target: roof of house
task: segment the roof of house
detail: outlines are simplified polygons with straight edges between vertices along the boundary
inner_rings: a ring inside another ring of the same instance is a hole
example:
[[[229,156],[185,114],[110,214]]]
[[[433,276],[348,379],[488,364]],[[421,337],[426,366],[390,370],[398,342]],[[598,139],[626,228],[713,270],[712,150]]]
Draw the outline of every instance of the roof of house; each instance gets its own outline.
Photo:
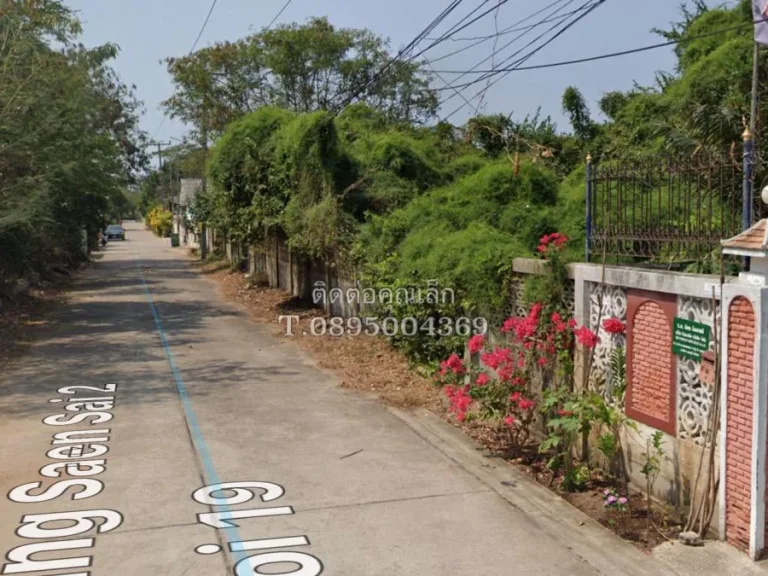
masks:
[[[201,189],[202,187],[202,179],[181,179],[180,184],[179,204],[182,206],[189,206],[194,198]]]
[[[758,222],[747,230],[732,238],[721,241],[725,254],[740,254],[744,252],[757,252],[765,254],[768,249],[768,219],[763,219]]]

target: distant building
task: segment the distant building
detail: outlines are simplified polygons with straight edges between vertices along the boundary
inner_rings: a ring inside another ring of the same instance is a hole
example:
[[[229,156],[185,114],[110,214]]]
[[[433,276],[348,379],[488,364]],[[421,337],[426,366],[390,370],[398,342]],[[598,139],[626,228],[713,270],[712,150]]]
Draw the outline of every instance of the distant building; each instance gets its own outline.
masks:
[[[178,200],[174,212],[174,231],[179,234],[181,243],[187,245],[194,247],[198,246],[199,242],[190,226],[191,215],[189,211],[194,199],[202,189],[203,183],[203,179],[181,179]]]

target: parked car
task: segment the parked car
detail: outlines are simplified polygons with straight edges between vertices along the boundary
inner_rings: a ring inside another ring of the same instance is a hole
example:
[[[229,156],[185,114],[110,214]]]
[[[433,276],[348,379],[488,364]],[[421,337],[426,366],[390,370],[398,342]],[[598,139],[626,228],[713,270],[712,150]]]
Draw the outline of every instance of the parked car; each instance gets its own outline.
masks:
[[[125,232],[124,228],[120,225],[115,225],[108,226],[105,232],[104,236],[109,240],[117,239],[125,241]]]

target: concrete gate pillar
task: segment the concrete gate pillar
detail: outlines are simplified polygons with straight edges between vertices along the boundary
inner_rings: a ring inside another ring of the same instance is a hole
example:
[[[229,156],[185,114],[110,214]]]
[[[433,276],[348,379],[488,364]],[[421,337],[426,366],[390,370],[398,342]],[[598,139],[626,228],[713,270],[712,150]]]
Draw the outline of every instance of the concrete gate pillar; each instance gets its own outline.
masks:
[[[723,253],[751,257],[750,271],[740,274],[738,282],[723,285],[722,304],[721,380],[720,483],[719,488],[720,538],[748,554],[754,561],[762,558],[766,542],[766,475],[768,459],[766,440],[766,420],[768,411],[768,308],[768,228],[766,220],[762,220],[750,229],[736,237],[723,242]]]

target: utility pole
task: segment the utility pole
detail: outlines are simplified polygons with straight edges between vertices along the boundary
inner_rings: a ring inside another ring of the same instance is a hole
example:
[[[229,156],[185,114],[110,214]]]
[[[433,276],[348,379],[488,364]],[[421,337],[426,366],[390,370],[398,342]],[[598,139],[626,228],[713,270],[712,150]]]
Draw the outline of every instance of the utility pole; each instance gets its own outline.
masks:
[[[201,143],[204,154],[203,156],[204,165],[207,164],[208,148],[207,104],[204,97],[201,118],[201,125],[200,129]],[[200,255],[203,260],[207,259],[208,237],[208,231],[205,221],[200,224]],[[204,168],[202,176],[202,188],[201,193],[205,195],[207,188],[207,180]]]
[[[164,166],[163,159],[163,146],[172,146],[172,141],[165,142],[157,141],[149,144],[157,146],[158,164],[158,172],[159,170],[162,186],[162,175]],[[167,182],[164,188],[165,192],[165,204],[167,208],[172,209],[171,190],[171,183]]]

